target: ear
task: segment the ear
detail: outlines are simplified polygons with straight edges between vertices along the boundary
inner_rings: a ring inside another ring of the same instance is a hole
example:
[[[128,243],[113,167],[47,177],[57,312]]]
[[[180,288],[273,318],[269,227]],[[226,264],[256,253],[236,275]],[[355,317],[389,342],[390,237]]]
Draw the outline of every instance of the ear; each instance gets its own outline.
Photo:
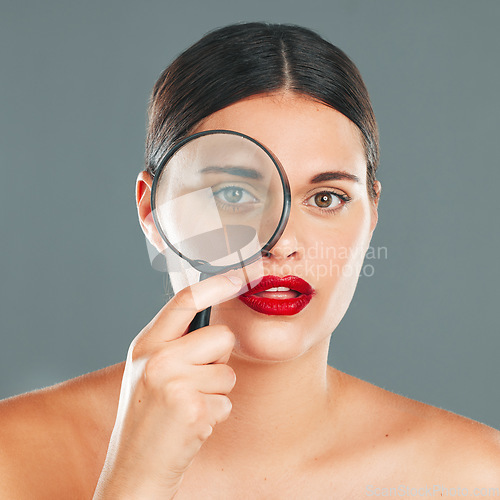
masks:
[[[372,217],[370,230],[370,234],[372,235],[378,221],[378,206],[382,189],[381,184],[377,179],[374,184],[374,189],[376,194],[375,198],[372,202],[372,208],[371,213]]]
[[[158,232],[152,216],[151,205],[151,195],[153,179],[150,173],[146,171],[142,171],[138,174],[135,192],[138,215],[139,221],[144,234],[151,244],[160,252],[166,248],[161,237]]]

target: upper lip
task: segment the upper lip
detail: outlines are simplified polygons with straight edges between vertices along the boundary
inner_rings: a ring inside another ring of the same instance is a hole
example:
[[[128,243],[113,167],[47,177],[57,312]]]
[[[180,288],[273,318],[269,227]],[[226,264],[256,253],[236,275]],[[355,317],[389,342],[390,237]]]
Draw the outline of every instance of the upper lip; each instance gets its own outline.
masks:
[[[296,276],[290,275],[281,277],[270,275],[266,275],[252,287],[251,283],[249,290],[242,295],[246,296],[262,292],[270,288],[279,287],[285,287],[303,294],[307,294],[309,295],[314,293],[314,288],[306,281]]]

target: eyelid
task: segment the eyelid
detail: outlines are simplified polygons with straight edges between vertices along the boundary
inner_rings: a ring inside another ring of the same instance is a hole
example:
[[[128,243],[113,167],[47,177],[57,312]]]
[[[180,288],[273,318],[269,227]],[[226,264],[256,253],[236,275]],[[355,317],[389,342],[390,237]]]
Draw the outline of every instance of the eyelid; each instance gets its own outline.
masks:
[[[229,189],[238,189],[244,192],[252,198],[253,198],[252,202],[257,202],[259,201],[257,197],[249,190],[240,186],[236,185],[229,185],[225,186],[217,187],[213,192],[213,196],[215,197],[222,192]]]
[[[211,187],[214,189],[213,194],[214,200],[219,210],[222,210],[234,213],[242,213],[246,212],[256,206],[261,205],[259,199],[254,196],[250,191],[240,186],[233,184],[223,186]],[[251,199],[240,203],[238,202],[233,203],[229,201],[225,201],[223,198],[218,196],[220,194],[224,191],[233,188],[244,191]]]
[[[337,186],[325,185],[320,186],[318,185],[311,189],[310,192],[311,194],[315,194],[319,192],[323,192],[325,191],[332,192],[336,194],[347,194],[346,190],[342,187]]]
[[[311,193],[308,193],[304,201],[304,204],[320,211],[323,213],[329,213],[336,212],[340,210],[352,200],[351,196],[337,188],[322,187],[315,190]],[[315,205],[311,205],[307,203],[310,199],[317,195],[322,193],[328,193],[336,197],[340,202],[340,203],[332,207],[320,207]]]
[[[244,190],[253,196],[257,198],[259,195],[257,191],[253,185],[242,181],[233,181],[235,182],[227,181],[223,181],[225,182],[220,182],[211,186],[212,192],[219,192],[225,189],[230,188],[235,188]]]

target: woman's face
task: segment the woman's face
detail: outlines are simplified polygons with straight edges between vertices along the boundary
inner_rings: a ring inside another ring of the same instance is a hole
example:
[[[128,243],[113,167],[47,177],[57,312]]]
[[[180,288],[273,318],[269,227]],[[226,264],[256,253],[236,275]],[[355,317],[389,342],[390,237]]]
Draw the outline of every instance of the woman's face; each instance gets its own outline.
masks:
[[[344,315],[352,298],[371,237],[377,221],[377,207],[369,198],[366,183],[366,162],[360,131],[352,122],[338,111],[297,94],[283,93],[261,95],[242,100],[207,117],[193,132],[215,129],[227,129],[243,133],[257,140],[271,151],[280,161],[289,179],[291,191],[291,210],[286,229],[269,256],[263,257],[264,274],[282,277],[292,275],[305,280],[314,290],[312,298],[304,308],[294,314],[270,314],[254,308],[237,298],[212,308],[211,324],[226,324],[232,329],[237,339],[233,355],[265,361],[282,361],[295,358],[315,347],[326,346],[330,336]],[[279,300],[297,296],[298,292],[262,292],[260,296]],[[334,172],[342,172],[359,181],[346,178],[337,178]]]

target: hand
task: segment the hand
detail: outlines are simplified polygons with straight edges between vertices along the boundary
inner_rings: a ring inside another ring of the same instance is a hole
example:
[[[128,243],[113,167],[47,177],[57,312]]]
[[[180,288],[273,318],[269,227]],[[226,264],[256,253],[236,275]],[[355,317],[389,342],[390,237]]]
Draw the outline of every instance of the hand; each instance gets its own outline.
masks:
[[[227,365],[235,340],[234,334],[225,325],[211,325],[187,334],[188,327],[196,312],[235,296],[241,286],[241,279],[235,285],[226,276],[214,276],[181,291],[170,300],[132,342],[128,352],[122,383],[117,415],[104,466],[93,499],[119,499],[132,498],[144,500],[173,498],[179,487],[184,474],[204,442],[211,434],[215,425],[227,419],[232,407],[227,394],[233,389],[236,379],[233,369]]]

